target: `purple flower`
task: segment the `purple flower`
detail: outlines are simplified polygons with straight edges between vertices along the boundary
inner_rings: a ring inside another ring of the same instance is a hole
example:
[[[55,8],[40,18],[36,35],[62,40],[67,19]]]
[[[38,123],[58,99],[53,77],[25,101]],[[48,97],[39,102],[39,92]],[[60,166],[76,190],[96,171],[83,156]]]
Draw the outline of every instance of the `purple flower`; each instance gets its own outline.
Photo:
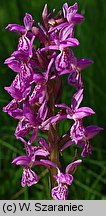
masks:
[[[79,71],[73,70],[72,70],[68,77],[68,82],[70,85],[75,87],[77,91],[83,88],[84,88],[82,78],[81,73],[77,72]]]
[[[48,21],[50,22],[48,22],[51,26],[50,30],[48,31],[51,32],[52,32],[57,29],[58,30],[62,29],[63,27],[64,29],[68,27],[70,28],[72,24],[73,26],[79,24],[83,21],[84,21],[84,16],[80,14],[77,13],[78,9],[78,4],[76,3],[72,6],[68,7],[68,5],[66,2],[63,6],[63,12],[64,18],[55,18]],[[74,35],[74,32],[73,33]]]
[[[28,186],[32,186],[32,185],[37,183],[39,180],[37,174],[30,169],[29,167],[25,167],[23,171],[21,183],[21,186],[24,187],[27,185]]]
[[[73,24],[70,29],[70,27],[67,27],[67,29],[65,28],[64,30],[64,28],[60,30],[59,34],[56,33],[58,32],[55,32],[51,33],[51,38],[50,45],[45,47],[46,48],[42,48],[41,51],[52,50],[63,50],[65,48],[72,46],[78,46],[79,44],[79,42],[76,38],[72,38],[72,36]]]
[[[21,101],[26,99],[26,98],[29,94],[31,90],[31,86],[28,86],[26,89],[26,86],[21,85],[23,84],[20,79],[20,75],[18,73],[10,87],[5,87],[4,89],[17,101]]]
[[[72,65],[72,70],[71,70],[69,75],[68,78],[68,82],[71,86],[75,86],[75,87],[77,91],[82,88],[83,88],[82,76],[81,75],[81,70],[84,70],[85,69],[93,63],[93,61],[89,59],[85,58],[80,58],[82,59],[79,59],[75,62],[77,63]]]
[[[7,64],[9,68],[10,67],[14,72],[20,72],[20,62],[17,60],[16,60],[14,56],[11,57],[5,60],[4,64]]]
[[[16,24],[10,24],[5,28],[12,32],[15,32],[20,34],[24,34],[28,31],[31,30],[33,24],[33,20],[31,15],[28,13],[27,12],[24,18],[24,26],[23,26]]]
[[[50,150],[46,142],[43,138],[39,139],[41,141],[39,141],[42,146],[43,147],[37,146],[30,146],[26,145],[26,151],[28,155],[29,156],[20,156],[14,159],[12,162],[13,163],[17,165],[20,165],[24,167],[22,177],[21,184],[23,188],[25,185],[29,186],[33,186],[32,185],[37,183],[39,180],[39,179],[36,173],[31,170],[31,167],[37,165],[44,165],[45,167],[45,163],[41,162],[37,159],[36,160],[37,156],[44,157],[48,156],[50,154],[49,152]]]
[[[103,129],[97,126],[90,126],[84,127],[82,119],[95,113],[90,107],[79,107],[83,99],[83,92],[84,88],[81,71],[87,68],[93,61],[86,58],[77,59],[70,47],[79,46],[79,41],[74,36],[74,29],[75,25],[79,24],[84,20],[83,16],[77,13],[78,9],[78,4],[76,3],[69,7],[67,3],[64,3],[63,8],[63,18],[61,10],[54,16],[55,9],[48,14],[48,8],[46,3],[42,15],[44,26],[38,22],[38,27],[35,26],[35,22],[30,14],[26,13],[23,20],[24,26],[16,24],[9,24],[6,28],[10,31],[20,34],[20,36],[17,48],[11,55],[11,57],[5,60],[5,64],[17,74],[11,85],[4,89],[11,95],[12,100],[8,105],[3,108],[3,111],[8,113],[8,114],[19,121],[15,131],[15,136],[23,142],[26,155],[16,157],[12,162],[12,163],[23,167],[23,171],[21,183],[22,187],[26,186],[31,186],[35,184],[39,181],[39,176],[32,170],[36,166],[42,165],[50,170],[50,176],[52,184],[51,194],[53,199],[58,200],[64,200],[68,198],[68,187],[73,183],[73,174],[76,170],[77,165],[81,163],[81,160],[77,160],[77,154],[76,152],[72,163],[71,163],[65,168],[61,165],[60,156],[61,152],[73,144],[80,146],[82,149],[81,157],[85,157],[92,153],[92,148],[88,141]],[[61,75],[63,75],[68,73],[68,83],[76,88],[76,91],[73,96],[69,107],[65,104],[55,104],[61,99],[62,87]],[[64,119],[69,119],[74,121],[69,131],[61,136],[58,133],[58,123]],[[39,40],[40,45],[36,48],[35,39]],[[46,135],[46,140],[38,135],[42,133]],[[55,107],[61,108],[57,114],[55,112]],[[34,142],[38,137],[38,143]]]
[[[40,105],[41,104],[43,103],[44,105],[44,100],[46,104],[46,85],[51,75],[50,72],[51,72],[53,61],[54,63],[55,54],[53,54],[51,59],[48,65],[47,70],[48,71],[38,74],[34,74],[33,79],[36,84],[36,85],[33,91],[31,96],[29,98],[29,103],[32,104],[36,103],[37,101]],[[46,107],[47,109],[47,106]],[[42,111],[42,108],[41,109]],[[46,111],[47,113],[47,110]]]
[[[39,128],[42,129],[42,128],[45,129],[44,125],[43,127],[42,125],[42,121],[43,123],[47,115],[48,110],[46,101],[44,101],[38,110],[38,112],[37,112],[35,116],[35,114],[29,103],[30,102],[26,100],[26,101],[23,102],[23,112],[19,113],[21,114],[19,115],[18,110],[16,110],[19,117],[19,122],[16,129],[15,134],[15,135],[17,139],[21,139],[24,143],[26,141],[22,138],[25,137],[32,129],[32,134],[28,142],[28,144],[29,144],[33,143],[36,138],[38,134],[38,130]],[[14,115],[15,119],[16,118],[18,117]],[[49,119],[49,123],[50,125],[50,121]]]
[[[7,106],[3,107],[3,111],[8,113],[15,110],[19,107],[19,102],[17,102],[14,98]]]
[[[78,145],[82,147],[83,149],[82,153],[81,154],[82,157],[89,156],[87,155],[92,154],[92,150],[90,145],[89,144],[89,139],[93,138],[95,136],[102,130],[104,129],[97,126],[89,126],[85,128],[84,128],[83,124],[81,120],[79,122],[77,119],[73,125],[70,130],[70,133],[72,142],[73,142]],[[65,148],[69,146],[68,144],[66,147],[65,145]]]
[[[11,162],[17,165],[20,165],[24,167],[22,177],[21,184],[23,188],[25,185],[32,186],[32,185],[37,183],[39,179],[38,178],[37,174],[31,170],[30,165],[31,167],[32,160],[31,162],[31,157],[27,156],[20,156],[16,158]]]
[[[23,112],[21,116],[20,117],[18,125],[16,129],[15,134],[16,138],[18,139],[22,138],[28,134],[31,129],[33,130],[32,135],[29,141],[29,143],[31,143],[35,140],[38,133],[39,119],[38,121],[37,117],[35,117],[34,113],[29,104],[28,101],[24,101],[23,108]]]
[[[72,126],[70,130],[70,133],[72,141],[76,143],[74,144],[78,144],[79,140],[83,140],[81,139],[85,138],[85,127],[84,129],[83,124],[81,120],[76,120],[74,124]]]
[[[66,118],[71,119],[75,119],[73,120],[77,119],[81,119],[85,117],[96,113],[90,108],[88,107],[83,107],[79,108],[80,103],[82,102],[83,96],[83,89],[82,89],[80,90],[74,94],[74,96],[72,98],[71,104],[71,108],[64,104],[58,104],[54,106],[58,107],[62,107],[66,109]]]
[[[43,100],[44,101],[46,94],[46,90],[45,83],[42,83],[44,82],[40,80],[36,85],[30,97],[29,98],[29,103],[31,104],[35,104],[37,102],[40,104],[42,104]]]
[[[63,6],[64,19],[65,18],[66,18],[68,23],[71,24],[69,23],[74,23],[75,25],[81,23],[84,19],[84,17],[82,15],[78,14],[77,15],[78,8],[78,4],[76,3],[72,6],[68,7],[68,5],[66,2]]]
[[[55,64],[56,70],[58,71],[58,75],[62,75],[64,74],[71,73],[71,72],[73,69],[73,65],[77,64],[75,63],[77,62],[75,57],[73,51],[67,48],[67,49],[62,50],[60,54],[56,57]]]
[[[33,21],[32,16],[28,13],[26,13],[24,18],[24,22],[25,28],[27,31],[31,30],[33,23]]]
[[[58,186],[54,187],[51,192],[52,194],[53,199],[56,200],[66,200],[68,196],[68,186],[72,184],[73,180],[73,176],[70,174],[68,173],[72,172],[75,167],[83,161],[80,160],[76,160],[78,161],[75,161],[70,164],[66,167],[65,174],[63,174],[58,168],[58,174],[54,175],[54,177],[56,180],[58,184]]]
[[[35,37],[34,35],[30,41],[25,35],[22,35],[19,40],[18,47],[18,51],[20,51],[24,52],[24,53],[27,57],[31,58],[33,54],[32,49],[32,47]],[[13,54],[14,56],[14,53]]]

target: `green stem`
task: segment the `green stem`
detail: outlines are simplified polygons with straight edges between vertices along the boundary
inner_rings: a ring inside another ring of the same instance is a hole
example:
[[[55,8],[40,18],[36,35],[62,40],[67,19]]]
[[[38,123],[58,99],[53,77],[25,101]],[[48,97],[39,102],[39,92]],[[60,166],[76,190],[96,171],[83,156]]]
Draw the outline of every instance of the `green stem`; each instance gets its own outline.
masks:
[[[51,151],[50,160],[54,163],[59,167],[60,167],[59,154],[58,143],[55,143],[54,148],[51,148]],[[55,167],[51,167],[50,170],[50,175],[51,187],[54,188],[52,187],[56,186],[56,182],[54,178],[53,177],[56,173],[57,175],[57,169]]]

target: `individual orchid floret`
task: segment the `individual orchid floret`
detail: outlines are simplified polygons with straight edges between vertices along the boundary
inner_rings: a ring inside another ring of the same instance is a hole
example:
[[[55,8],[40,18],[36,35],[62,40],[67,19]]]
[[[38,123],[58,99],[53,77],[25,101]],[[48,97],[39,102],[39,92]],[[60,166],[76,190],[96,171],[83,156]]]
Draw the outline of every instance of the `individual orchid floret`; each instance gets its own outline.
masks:
[[[58,169],[58,174],[54,175],[54,177],[56,180],[58,184],[58,186],[54,187],[51,192],[52,194],[53,199],[56,200],[66,200],[68,196],[68,186],[72,184],[73,181],[73,177],[70,173],[69,175],[70,171],[72,173],[74,168],[83,161],[79,160],[76,160],[78,161],[75,161],[68,165],[65,170],[65,174],[63,173]]]
[[[46,92],[45,81],[43,80],[39,80],[36,85],[32,93],[29,97],[29,102],[30,104],[34,104],[38,102],[40,104],[42,104],[46,96]]]
[[[79,41],[75,38],[72,38],[72,33],[71,35],[73,28],[73,26],[71,26],[71,30],[72,29],[71,31],[69,27],[66,28],[68,29],[63,29],[65,28],[61,29],[61,30],[58,35],[58,32],[53,32],[51,35],[51,42],[49,46],[45,46],[44,48],[41,48],[41,51],[52,50],[59,50],[61,51],[63,49],[71,46],[72,47],[77,46],[79,45]]]
[[[23,102],[23,111],[20,116],[18,125],[17,126],[15,133],[16,138],[19,139],[23,140],[24,142],[23,137],[25,137],[32,129],[32,134],[28,142],[28,144],[29,144],[33,143],[36,138],[38,134],[38,130],[39,128],[42,129],[42,128],[45,129],[45,128],[46,127],[42,126],[42,123],[46,118],[48,110],[46,101],[44,101],[38,110],[38,113],[37,111],[36,116],[28,101],[27,100]],[[49,123],[50,125],[50,121],[49,119]]]
[[[20,165],[24,167],[22,177],[21,184],[23,188],[26,184],[28,186],[32,186],[32,185],[37,183],[39,180],[38,175],[33,171],[32,171],[31,167],[37,165],[35,164],[40,165],[45,165],[45,163],[41,162],[37,159],[37,156],[41,157],[45,157],[49,155],[50,154],[49,151],[50,151],[48,146],[47,148],[47,144],[46,141],[42,139],[40,139],[40,143],[42,143],[42,147],[36,146],[30,146],[26,145],[26,151],[28,155],[29,156],[20,156],[14,159],[12,162],[13,163],[17,165]],[[44,144],[46,143],[46,145]]]
[[[77,62],[72,65],[72,70],[71,70],[69,75],[68,78],[68,82],[71,86],[75,86],[75,87],[77,91],[82,88],[83,88],[83,84],[82,80],[81,71],[85,69],[90,66],[93,62],[92,60],[86,58],[82,58],[75,61]]]
[[[104,129],[97,126],[87,126],[86,129],[83,125],[82,121],[80,120],[76,120],[74,124],[72,126],[70,130],[70,135],[71,139],[69,139],[61,146],[60,151],[61,152],[65,150],[65,149],[69,147],[73,144],[77,144],[79,146],[83,149],[81,155],[83,157],[87,157],[87,156],[92,154],[92,148],[90,144],[89,145],[89,140],[96,136],[99,132],[103,130]]]
[[[70,130],[71,140],[76,144],[82,147],[83,149],[81,156],[84,157],[90,155],[88,154],[92,154],[92,150],[90,145],[89,144],[89,139],[93,138],[95,136],[101,131],[104,129],[97,126],[89,126],[85,128],[84,127],[82,121],[80,120],[78,121],[77,119],[73,125]]]
[[[33,79],[33,80],[36,84],[36,85],[33,91],[31,96],[29,98],[29,103],[32,104],[36,103],[37,101],[40,105],[41,104],[45,101],[46,104],[46,85],[48,81],[51,78],[52,74],[51,76],[52,72],[51,74],[52,65],[54,61],[55,55],[53,55],[47,67],[47,71],[39,74],[34,74]]]
[[[76,92],[72,98],[71,104],[71,108],[70,109],[67,105],[63,104],[58,104],[54,105],[57,107],[61,107],[66,109],[66,118],[75,120],[76,119],[81,119],[85,117],[96,113],[90,108],[88,107],[83,107],[79,108],[80,103],[82,102],[83,96],[83,89],[82,89],[80,90],[77,92]]]
[[[33,81],[33,78],[34,72],[32,68],[30,63],[22,62],[18,62],[20,61],[10,58],[12,59],[7,59],[9,60],[5,61],[6,65],[7,63],[9,67],[16,72],[20,73],[16,76],[15,80],[16,79],[18,79],[19,83],[19,85],[18,83],[20,89],[21,89],[22,92],[24,87],[24,90],[26,87],[26,90],[28,86],[29,87]]]
[[[32,135],[29,142],[31,142],[31,143],[35,140],[38,133],[39,120],[36,118],[33,111],[28,103],[28,102],[25,101],[23,107],[23,112],[21,116],[20,117],[19,122],[16,129],[15,134],[16,138],[18,139],[22,138],[28,134],[30,130],[33,130]]]
[[[71,73],[72,69],[73,71],[73,65],[76,65],[77,61],[72,50],[67,48],[65,49],[63,49],[60,54],[56,57],[55,64],[56,70],[58,71],[58,75],[68,74]]]
[[[18,107],[19,109],[19,102],[17,102],[14,98],[9,104],[4,107],[3,106],[3,111],[8,113],[13,111],[17,109]]]
[[[18,51],[20,51],[24,52],[24,53],[27,57],[28,58],[30,59],[32,57],[33,53],[32,51],[33,47],[33,43],[35,39],[35,35],[34,37],[33,35],[31,40],[27,39],[29,38],[24,35],[22,35],[19,40],[18,47]]]
[[[80,24],[83,20],[84,22],[84,17],[82,15],[78,14],[77,15],[78,8],[78,4],[76,3],[72,6],[68,7],[68,5],[66,2],[63,6],[64,19],[65,18],[66,18],[68,23],[70,24],[73,23],[76,25],[76,24]]]
[[[26,89],[26,86],[21,86],[22,82],[20,81],[20,77],[18,73],[10,87],[5,87],[4,89],[17,101],[21,101],[26,99],[26,98],[29,94],[31,90],[31,86],[28,86]]]
[[[23,26],[16,24],[10,24],[5,28],[12,32],[15,32],[19,34],[24,34],[28,31],[31,30],[33,24],[33,20],[31,15],[28,13],[27,12],[24,18],[24,26]]]
[[[30,165],[31,159],[27,156],[20,156],[16,158],[11,162],[17,165],[20,165],[24,167],[22,177],[21,184],[23,188],[25,185],[32,186],[32,185],[37,183],[39,179],[36,173],[31,170]]]
[[[78,9],[78,4],[76,3],[73,5],[69,7],[68,8],[68,4],[66,2],[63,6],[63,14],[65,16],[61,18],[57,17],[49,20],[49,22],[47,22],[51,25],[51,29],[50,27],[49,32],[51,32],[55,30],[55,29],[59,30],[63,28],[64,26],[64,28],[71,27],[72,24],[75,25],[79,24],[84,21],[84,16],[80,14],[77,13]],[[57,14],[61,15],[61,10],[60,13]]]

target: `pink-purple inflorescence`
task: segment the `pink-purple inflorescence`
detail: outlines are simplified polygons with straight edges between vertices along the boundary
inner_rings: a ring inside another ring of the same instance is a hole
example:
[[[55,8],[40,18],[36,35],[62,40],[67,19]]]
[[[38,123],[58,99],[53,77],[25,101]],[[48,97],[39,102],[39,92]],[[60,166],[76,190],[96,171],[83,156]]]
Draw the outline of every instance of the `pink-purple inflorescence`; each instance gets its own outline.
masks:
[[[68,187],[73,183],[73,173],[76,169],[77,165],[81,163],[82,161],[76,157],[76,152],[72,162],[64,170],[59,158],[63,151],[72,145],[80,146],[82,149],[81,157],[85,157],[92,153],[92,148],[88,141],[103,129],[93,125],[85,127],[83,123],[83,118],[96,113],[91,108],[87,107],[79,107],[83,99],[84,86],[82,79],[81,71],[87,68],[93,61],[85,58],[77,59],[74,54],[74,53],[70,47],[79,46],[79,41],[74,36],[74,27],[84,21],[84,17],[77,13],[78,9],[78,5],[76,2],[72,7],[65,3],[60,11],[54,16],[54,9],[50,14],[46,4],[42,13],[43,25],[38,22],[38,27],[35,26],[35,22],[30,14],[26,12],[24,19],[24,27],[17,24],[10,24],[5,28],[8,30],[16,33],[20,35],[17,50],[12,53],[10,58],[6,59],[4,63],[16,73],[15,79],[9,87],[5,87],[5,90],[12,96],[12,101],[7,106],[3,108],[3,111],[8,113],[8,114],[19,121],[15,131],[16,138],[21,140],[24,145],[26,155],[15,158],[12,162],[17,165],[23,166],[23,171],[21,184],[23,188],[26,185],[31,186],[35,184],[39,181],[39,177],[33,170],[34,166],[44,166],[50,170],[51,175],[51,179],[54,179],[54,183],[52,182],[51,194],[53,199],[60,200],[64,200],[68,198]],[[61,98],[62,86],[61,78],[64,73],[68,75],[67,82],[68,80],[69,85],[74,87],[75,92],[71,100],[70,107],[65,104],[58,104],[58,100]],[[72,125],[69,131],[60,137],[58,133],[57,126],[63,119],[69,119]],[[40,44],[38,48],[35,48],[34,44],[38,38]],[[45,134],[46,140],[39,136],[39,131]],[[56,115],[55,108],[60,109]],[[38,141],[37,146],[35,142],[36,138]]]

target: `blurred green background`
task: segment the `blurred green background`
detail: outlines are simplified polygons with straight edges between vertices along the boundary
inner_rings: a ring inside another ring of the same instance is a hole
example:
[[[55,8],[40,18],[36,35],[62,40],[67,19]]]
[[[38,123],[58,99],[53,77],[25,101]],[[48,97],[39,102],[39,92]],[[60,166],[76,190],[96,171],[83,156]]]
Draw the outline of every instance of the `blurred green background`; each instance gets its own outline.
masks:
[[[4,60],[9,57],[14,50],[16,50],[17,46],[18,35],[5,30],[5,27],[10,23],[23,24],[23,18],[25,13],[27,12],[31,13],[37,25],[38,21],[42,22],[41,17],[41,13],[45,3],[47,3],[50,10],[54,8],[58,11],[62,6],[62,4],[66,2],[62,0],[58,1],[54,0],[51,1],[47,0],[38,0],[40,1],[32,0],[0,0],[0,31],[1,29],[0,38],[0,80],[1,84],[0,105],[1,114],[0,123],[0,192],[0,199],[50,199],[50,193],[48,183],[48,171],[41,167],[36,170],[40,177],[40,182],[36,185],[30,188],[21,188],[20,184],[21,178],[22,168],[11,164],[13,158],[24,153],[23,146],[21,142],[15,139],[14,133],[17,121],[8,116],[7,114],[2,112],[2,107],[9,103],[11,98],[4,90],[4,86],[9,86],[15,75],[7,66],[3,64]],[[106,0],[77,0],[79,6],[79,10],[85,17],[85,22],[76,27],[76,36],[80,42],[80,46],[74,49],[75,53],[77,57],[84,57],[93,59],[95,63],[86,70],[82,72],[85,88],[83,105],[88,106],[94,109],[96,113],[93,117],[88,117],[84,120],[86,125],[94,124],[103,127],[105,130],[106,123],[106,71],[106,19]],[[93,149],[93,155],[83,160],[83,164],[79,166],[77,172],[74,174],[75,178],[73,183],[69,190],[69,199],[85,199],[83,200],[92,199],[106,199],[106,155],[105,132],[104,130],[91,141]],[[63,80],[64,87],[62,101],[69,104],[73,90],[66,82],[66,78],[64,75]],[[72,160],[74,153],[69,147],[64,153],[66,166]],[[60,134],[64,133],[70,126],[70,121],[64,121],[60,127]],[[71,5],[76,2],[74,0],[67,0],[67,4]]]

